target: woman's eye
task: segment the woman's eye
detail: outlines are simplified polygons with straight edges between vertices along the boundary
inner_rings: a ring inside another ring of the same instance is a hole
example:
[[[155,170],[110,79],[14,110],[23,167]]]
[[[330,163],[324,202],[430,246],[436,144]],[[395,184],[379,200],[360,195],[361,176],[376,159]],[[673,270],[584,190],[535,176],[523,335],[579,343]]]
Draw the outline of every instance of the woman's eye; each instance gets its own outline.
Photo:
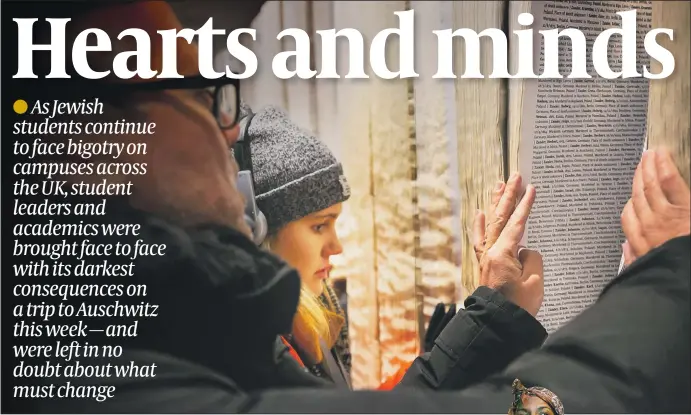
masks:
[[[326,228],[327,224],[321,224],[313,226],[313,230],[318,233],[322,232]]]

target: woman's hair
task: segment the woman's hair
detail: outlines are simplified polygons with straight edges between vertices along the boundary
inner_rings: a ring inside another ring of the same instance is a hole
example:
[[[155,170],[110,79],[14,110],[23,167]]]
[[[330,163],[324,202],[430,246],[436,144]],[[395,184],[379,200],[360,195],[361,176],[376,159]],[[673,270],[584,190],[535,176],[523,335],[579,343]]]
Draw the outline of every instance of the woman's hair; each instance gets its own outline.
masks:
[[[303,286],[301,289],[297,311],[293,320],[292,333],[294,340],[301,350],[317,363],[322,361],[324,357],[322,352],[321,341],[325,342],[326,347],[330,349],[336,341],[341,327],[345,322],[343,317],[332,311],[324,305],[321,299]],[[268,236],[262,244],[263,248],[270,251],[272,250],[271,244],[276,238],[276,233],[271,234],[273,235]]]

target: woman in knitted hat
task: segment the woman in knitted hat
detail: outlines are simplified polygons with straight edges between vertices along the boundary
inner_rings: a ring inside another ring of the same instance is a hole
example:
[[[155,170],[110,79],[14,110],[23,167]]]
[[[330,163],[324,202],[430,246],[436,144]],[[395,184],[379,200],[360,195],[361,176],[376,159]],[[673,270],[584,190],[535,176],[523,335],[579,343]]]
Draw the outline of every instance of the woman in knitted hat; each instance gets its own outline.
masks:
[[[283,111],[274,107],[268,107],[254,114],[246,103],[241,102],[240,123],[250,144],[251,160],[256,203],[267,220],[267,237],[261,245],[279,256],[299,272],[302,282],[301,294],[291,333],[281,338],[295,359],[314,375],[329,380],[344,387],[350,387],[350,357],[346,316],[332,287],[327,281],[331,267],[328,258],[341,253],[342,249],[335,226],[344,202],[350,197],[350,190],[341,165],[324,143],[292,122]],[[431,321],[425,342],[431,344],[455,313],[455,307],[447,313],[442,306],[441,321]],[[392,390],[403,377],[412,362],[408,362],[379,386],[379,390]]]
[[[346,319],[333,290],[327,282],[331,268],[329,257],[342,253],[342,248],[335,229],[335,223],[341,212],[341,205],[351,194],[342,167],[324,143],[293,123],[282,110],[272,107],[268,107],[254,114],[243,102],[240,116],[245,119],[246,136],[250,143],[252,169],[257,205],[266,218],[268,230],[263,246],[283,259],[299,272],[302,282],[301,294],[291,333],[287,333],[282,340],[289,347],[294,358],[315,376],[327,379],[343,387],[350,387],[350,360]]]

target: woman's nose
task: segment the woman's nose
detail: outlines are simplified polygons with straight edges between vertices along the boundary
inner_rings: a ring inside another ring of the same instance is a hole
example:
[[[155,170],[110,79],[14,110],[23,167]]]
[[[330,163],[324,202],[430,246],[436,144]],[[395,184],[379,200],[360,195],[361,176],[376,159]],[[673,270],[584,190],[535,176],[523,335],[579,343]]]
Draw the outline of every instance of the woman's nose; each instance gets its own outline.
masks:
[[[327,256],[332,256],[341,254],[343,250],[342,246],[339,239],[336,237],[329,243],[327,251]]]

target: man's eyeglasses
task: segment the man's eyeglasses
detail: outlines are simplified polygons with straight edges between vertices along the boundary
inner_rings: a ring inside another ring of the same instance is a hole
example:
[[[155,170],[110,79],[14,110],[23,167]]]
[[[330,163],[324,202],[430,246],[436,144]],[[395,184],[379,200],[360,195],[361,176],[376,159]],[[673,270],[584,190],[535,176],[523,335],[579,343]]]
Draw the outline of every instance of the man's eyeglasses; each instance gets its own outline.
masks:
[[[235,127],[239,119],[240,105],[240,80],[231,78],[207,79],[199,75],[194,77],[126,83],[122,82],[110,82],[83,80],[68,80],[52,79],[42,82],[32,79],[31,89],[38,93],[47,93],[58,96],[62,99],[103,98],[118,101],[123,101],[125,96],[130,93],[172,90],[206,91],[211,104],[211,110],[221,130],[227,130]]]
[[[233,128],[238,123],[240,107],[239,80],[230,78],[208,79],[201,76],[189,77],[191,78],[170,79],[134,84],[128,84],[128,87],[140,92],[149,91],[157,91],[174,89],[183,90],[207,90],[212,100],[212,111],[221,130],[225,130]]]

